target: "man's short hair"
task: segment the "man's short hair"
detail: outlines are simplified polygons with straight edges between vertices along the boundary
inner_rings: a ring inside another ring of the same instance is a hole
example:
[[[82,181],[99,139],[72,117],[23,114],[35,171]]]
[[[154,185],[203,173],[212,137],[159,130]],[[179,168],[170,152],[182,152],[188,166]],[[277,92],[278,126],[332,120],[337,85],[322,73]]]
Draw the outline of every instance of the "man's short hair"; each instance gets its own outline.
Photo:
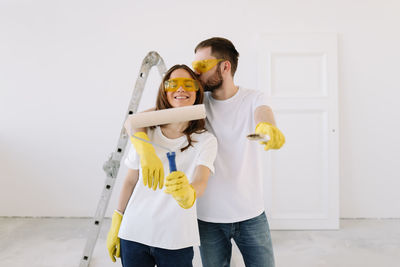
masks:
[[[230,61],[231,65],[231,73],[233,78],[237,68],[239,54],[238,52],[230,40],[224,38],[218,37],[214,37],[209,39],[208,39],[201,42],[197,45],[195,49],[195,53],[196,53],[198,49],[202,48],[211,47],[211,55],[218,59],[222,59]]]

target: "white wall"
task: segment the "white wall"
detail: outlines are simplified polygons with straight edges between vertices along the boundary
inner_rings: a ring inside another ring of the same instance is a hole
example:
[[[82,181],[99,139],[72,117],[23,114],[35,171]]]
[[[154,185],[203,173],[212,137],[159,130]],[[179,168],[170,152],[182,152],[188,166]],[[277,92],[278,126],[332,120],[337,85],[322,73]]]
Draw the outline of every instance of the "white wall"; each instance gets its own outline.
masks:
[[[1,0],[0,8],[0,216],[93,216],[105,179],[101,166],[115,147],[123,119],[142,60],[148,51],[155,50],[159,52],[169,67],[177,63],[191,64],[193,49],[198,42],[211,36],[225,36],[233,41],[241,55],[236,81],[240,85],[258,89],[255,66],[256,62],[257,33],[337,32],[339,37],[340,181],[341,217],[400,217],[399,143],[398,139],[400,106],[396,105],[400,96],[399,69],[400,55],[399,48],[400,2],[395,0],[371,1],[320,0],[218,1],[214,0],[192,1],[55,1],[51,0],[31,1]],[[140,109],[152,105],[159,80],[158,73],[153,69]],[[118,193],[126,169],[122,168],[107,214],[115,207]]]

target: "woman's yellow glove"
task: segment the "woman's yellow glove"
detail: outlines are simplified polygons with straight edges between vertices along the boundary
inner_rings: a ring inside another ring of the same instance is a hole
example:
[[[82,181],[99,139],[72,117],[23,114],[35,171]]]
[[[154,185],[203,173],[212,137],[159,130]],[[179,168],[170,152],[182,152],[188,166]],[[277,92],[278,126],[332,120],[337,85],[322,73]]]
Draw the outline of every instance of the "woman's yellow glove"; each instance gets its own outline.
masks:
[[[142,169],[143,177],[143,181],[144,185],[156,190],[158,184],[160,190],[164,186],[164,172],[163,165],[161,161],[157,155],[153,146],[146,142],[140,140],[130,136],[130,139],[140,157],[140,161]],[[147,134],[143,132],[138,132],[133,135],[138,137],[149,141]]]
[[[114,211],[112,218],[112,221],[110,229],[108,233],[107,240],[107,248],[111,259],[114,263],[116,260],[115,256],[116,257],[120,258],[120,240],[118,236],[118,234],[123,215],[117,211]]]
[[[169,174],[166,178],[165,187],[167,188],[163,191],[168,194],[171,194],[178,203],[182,208],[187,209],[191,208],[195,202],[196,198],[196,193],[194,189],[183,172],[179,171],[174,171]]]
[[[282,147],[285,142],[285,138],[282,132],[275,126],[269,123],[265,122],[261,122],[257,124],[255,131],[255,133],[269,136],[270,140],[266,142],[261,140],[260,144],[265,145],[264,150],[274,149],[278,149]]]

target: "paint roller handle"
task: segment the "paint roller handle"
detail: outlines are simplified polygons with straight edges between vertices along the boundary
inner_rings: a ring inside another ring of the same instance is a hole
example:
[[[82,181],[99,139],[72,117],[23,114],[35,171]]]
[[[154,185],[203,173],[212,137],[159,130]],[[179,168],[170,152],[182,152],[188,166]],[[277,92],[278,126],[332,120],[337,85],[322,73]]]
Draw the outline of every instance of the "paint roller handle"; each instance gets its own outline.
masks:
[[[169,163],[170,172],[172,172],[177,171],[175,159],[175,152],[167,152],[167,156]]]

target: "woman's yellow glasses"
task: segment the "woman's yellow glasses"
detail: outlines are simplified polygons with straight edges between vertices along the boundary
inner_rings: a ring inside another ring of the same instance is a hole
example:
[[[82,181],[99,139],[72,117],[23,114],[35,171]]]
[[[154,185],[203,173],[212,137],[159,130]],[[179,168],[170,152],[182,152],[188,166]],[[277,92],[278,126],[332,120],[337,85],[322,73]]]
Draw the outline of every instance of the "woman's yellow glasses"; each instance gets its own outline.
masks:
[[[204,60],[196,61],[192,62],[192,66],[195,71],[199,73],[204,73],[210,70],[211,69],[220,62],[224,60],[222,59],[206,59],[208,60]]]
[[[199,90],[199,86],[198,81],[195,80],[190,78],[173,78],[175,79],[170,79],[164,82],[164,85],[165,91],[169,92],[173,92],[177,91],[181,86],[185,91],[197,91]]]

